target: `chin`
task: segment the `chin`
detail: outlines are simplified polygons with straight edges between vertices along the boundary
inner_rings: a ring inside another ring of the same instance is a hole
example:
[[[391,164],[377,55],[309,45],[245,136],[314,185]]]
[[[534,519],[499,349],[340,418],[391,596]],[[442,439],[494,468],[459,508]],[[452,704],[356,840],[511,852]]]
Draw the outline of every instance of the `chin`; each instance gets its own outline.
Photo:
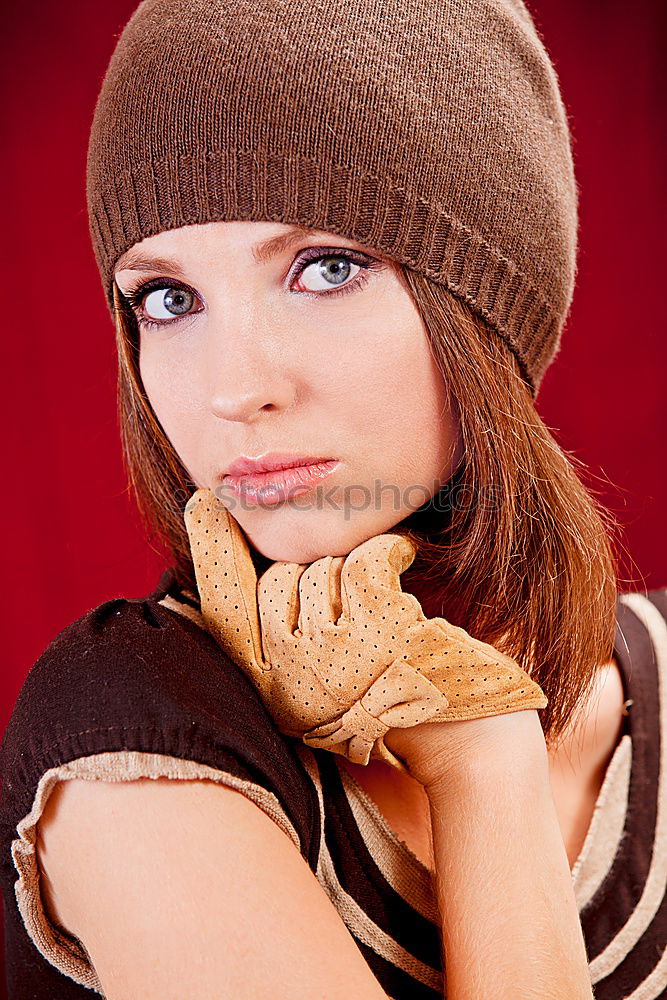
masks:
[[[301,564],[309,564],[327,556],[336,557],[340,556],[345,557],[356,547],[375,535],[392,530],[389,526],[376,529],[370,526],[348,521],[344,523],[335,522],[322,527],[321,531],[309,530],[304,523],[295,530],[289,529],[276,534],[272,537],[263,537],[260,531],[254,537],[244,528],[248,540],[260,557],[268,563],[277,561]]]
[[[257,555],[259,561],[263,560],[267,563],[280,561],[301,564],[309,564],[327,556],[346,556],[362,539],[354,538],[349,525],[329,525],[327,530],[307,530],[305,524],[296,530],[288,529],[270,535],[259,532],[251,532],[244,528],[247,539],[253,549],[253,559]]]

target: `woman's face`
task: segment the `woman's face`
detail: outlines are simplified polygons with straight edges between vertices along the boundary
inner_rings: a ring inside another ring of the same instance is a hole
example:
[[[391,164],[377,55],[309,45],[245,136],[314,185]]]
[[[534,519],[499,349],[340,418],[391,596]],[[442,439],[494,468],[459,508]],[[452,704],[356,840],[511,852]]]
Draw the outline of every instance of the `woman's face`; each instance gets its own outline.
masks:
[[[376,251],[334,234],[277,223],[237,221],[188,226],[146,238],[119,259],[115,274],[120,293],[140,292],[132,299],[140,330],[140,373],[152,408],[196,487],[209,487],[230,510],[255,548],[269,559],[307,563],[326,555],[345,555],[364,540],[389,530],[432,497],[455,470],[460,456],[458,425],[431,350],[426,330],[395,265]],[[288,478],[287,494],[274,487],[280,477],[263,475],[259,490],[233,491],[223,480],[230,465],[240,458],[261,458],[270,452],[335,460],[320,468],[332,472],[312,484],[299,473],[300,492]]]

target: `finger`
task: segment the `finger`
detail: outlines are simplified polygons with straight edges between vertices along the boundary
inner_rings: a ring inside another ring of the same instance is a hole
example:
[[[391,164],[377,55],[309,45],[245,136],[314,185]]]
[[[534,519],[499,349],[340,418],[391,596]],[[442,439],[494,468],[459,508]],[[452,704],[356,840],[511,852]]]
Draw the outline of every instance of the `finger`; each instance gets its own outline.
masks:
[[[304,635],[311,635],[336,622],[341,613],[340,576],[346,557],[325,556],[315,561],[306,568],[299,581],[299,599],[300,605],[298,627]]]
[[[299,581],[308,564],[278,561],[272,564],[262,575],[258,583],[258,602],[262,632],[265,637],[265,642],[274,646],[278,641],[284,642],[292,638],[299,627]]]
[[[387,533],[370,538],[352,550],[345,560],[341,571],[340,582],[343,620],[349,621],[353,619],[386,620],[390,617],[397,625],[404,625],[424,617],[419,600],[401,589],[400,576],[412,563],[416,555],[416,545],[406,537],[397,534]]]
[[[257,605],[257,578],[248,544],[237,521],[209,489],[198,489],[185,506],[184,518],[190,542],[198,589],[204,618],[217,640],[232,658],[259,667],[264,665]]]

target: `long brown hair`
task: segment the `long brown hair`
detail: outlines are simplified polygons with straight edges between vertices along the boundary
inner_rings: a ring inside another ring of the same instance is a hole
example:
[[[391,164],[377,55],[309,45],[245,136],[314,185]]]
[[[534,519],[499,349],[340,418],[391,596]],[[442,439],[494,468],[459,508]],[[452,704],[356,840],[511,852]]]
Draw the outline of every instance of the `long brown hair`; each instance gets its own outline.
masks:
[[[463,445],[463,461],[438,498],[446,501],[441,511],[428,503],[391,530],[411,535],[419,546],[415,561],[400,579],[406,592],[414,581],[429,587],[441,616],[513,657],[541,685],[549,703],[539,714],[548,747],[553,748],[589,700],[599,667],[609,661],[613,650],[618,582],[613,538],[619,527],[614,517],[582,483],[583,463],[560,447],[538,414],[520,363],[493,329],[447,288],[397,264],[403,282],[420,313],[459,422]],[[195,487],[153,412],[142,385],[139,369],[139,339],[135,315],[114,283],[118,356],[118,406],[125,467],[150,543],[169,557],[181,586],[196,592],[196,583],[182,511]]]

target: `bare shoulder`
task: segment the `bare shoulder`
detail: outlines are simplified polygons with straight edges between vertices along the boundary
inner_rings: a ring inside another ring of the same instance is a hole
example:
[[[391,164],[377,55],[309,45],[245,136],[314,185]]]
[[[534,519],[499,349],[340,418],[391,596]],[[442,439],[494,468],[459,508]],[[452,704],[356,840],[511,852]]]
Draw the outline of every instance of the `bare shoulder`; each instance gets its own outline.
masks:
[[[585,772],[586,777],[597,769],[606,767],[620,739],[625,708],[625,694],[620,669],[613,657],[608,663],[599,668],[596,684],[586,704],[558,746],[550,756],[550,764],[554,769],[569,768]]]
[[[571,869],[580,855],[609,763],[618,745],[622,730],[625,699],[622,679],[617,663],[613,660],[599,669],[596,685],[588,702],[572,727],[555,750],[549,754],[550,785],[558,818]]]
[[[591,752],[593,756],[593,766],[606,766],[620,739],[625,711],[625,692],[619,667],[614,658],[604,667],[601,680],[599,704],[592,714],[595,718],[592,723]]]

